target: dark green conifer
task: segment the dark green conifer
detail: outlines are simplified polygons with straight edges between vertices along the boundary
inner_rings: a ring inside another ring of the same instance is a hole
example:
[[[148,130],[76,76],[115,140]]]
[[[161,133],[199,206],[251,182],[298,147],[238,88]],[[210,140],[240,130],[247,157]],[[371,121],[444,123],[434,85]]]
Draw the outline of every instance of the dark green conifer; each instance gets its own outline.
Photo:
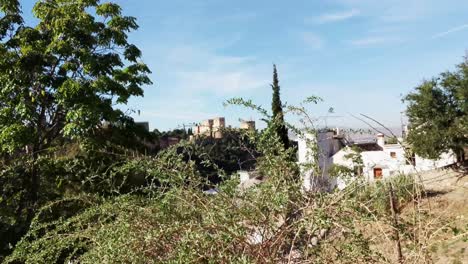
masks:
[[[284,116],[282,107],[282,103],[280,97],[280,89],[277,70],[275,65],[273,65],[273,82],[271,85],[272,89],[273,89],[272,108],[273,117],[275,121],[275,128],[278,135],[285,148],[289,148],[288,130],[285,124],[284,120]]]

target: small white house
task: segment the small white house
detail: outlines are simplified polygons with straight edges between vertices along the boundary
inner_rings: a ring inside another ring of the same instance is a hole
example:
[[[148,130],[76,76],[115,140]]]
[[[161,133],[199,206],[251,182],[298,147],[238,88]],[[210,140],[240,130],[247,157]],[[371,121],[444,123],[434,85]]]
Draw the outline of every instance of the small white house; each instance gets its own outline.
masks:
[[[340,178],[336,179],[329,177],[329,169],[335,164],[344,166],[353,169],[354,165],[352,160],[349,158],[350,154],[357,153],[354,149],[358,148],[362,163],[359,173],[370,182],[401,174],[406,174],[437,169],[456,163],[456,156],[450,153],[442,154],[439,160],[429,160],[415,155],[411,157],[407,157],[405,147],[399,143],[395,144],[386,144],[385,139],[383,134],[378,134],[375,139],[364,141],[355,141],[348,139],[343,135],[340,135],[338,129],[335,131],[330,131],[318,133],[315,149],[318,151],[318,158],[321,175],[313,175],[312,170],[305,170],[302,172],[304,189],[308,191],[313,189],[318,184],[315,180],[320,179],[322,185],[325,178],[328,183],[330,188],[340,184]],[[306,136],[298,137],[298,160],[299,164],[309,164],[314,162],[314,150],[310,149],[310,142],[315,142],[313,136],[308,135]]]
[[[359,149],[363,164],[362,171],[362,175],[369,181],[374,181],[400,174],[406,174],[431,170],[444,167],[448,165],[456,163],[456,156],[448,153],[443,154],[438,160],[431,160],[425,159],[417,155],[411,157],[407,157],[405,147],[400,144],[386,144],[384,138],[384,134],[378,134],[376,138],[375,142],[359,143],[354,143],[353,146],[355,146]],[[350,146],[346,146],[331,157],[330,163],[351,167],[353,162],[347,159],[347,155],[353,152]]]

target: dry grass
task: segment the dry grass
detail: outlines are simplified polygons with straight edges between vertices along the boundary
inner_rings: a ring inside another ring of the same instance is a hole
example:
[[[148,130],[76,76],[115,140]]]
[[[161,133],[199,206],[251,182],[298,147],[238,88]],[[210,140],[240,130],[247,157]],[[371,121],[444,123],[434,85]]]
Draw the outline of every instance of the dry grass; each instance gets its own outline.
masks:
[[[420,174],[426,193],[420,201],[407,204],[401,209],[400,221],[405,227],[406,231],[402,236],[403,254],[405,258],[404,263],[444,263],[457,264],[468,263],[468,176],[464,176],[460,173],[449,170],[443,170]],[[395,243],[392,239],[392,228],[388,221],[380,220],[362,224],[361,228],[372,238],[372,247],[392,263],[397,263],[395,248]]]

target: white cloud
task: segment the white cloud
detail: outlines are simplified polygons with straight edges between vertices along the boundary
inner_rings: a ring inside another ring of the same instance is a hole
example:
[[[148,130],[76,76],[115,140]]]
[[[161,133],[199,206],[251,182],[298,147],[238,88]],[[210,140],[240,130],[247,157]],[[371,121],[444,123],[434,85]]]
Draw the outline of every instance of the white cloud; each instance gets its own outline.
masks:
[[[385,9],[381,10],[380,18],[383,22],[392,23],[406,23],[422,19],[431,15],[436,11],[431,6],[432,4],[427,3],[426,0],[414,0],[410,1],[404,0],[406,1],[394,1],[389,4]]]
[[[230,96],[239,92],[255,89],[269,84],[267,78],[272,74],[266,74],[266,70],[271,70],[271,66],[267,64],[259,62],[255,57],[222,55],[217,52],[217,48],[213,47],[199,46],[193,44],[189,45],[179,45],[175,47],[169,47],[162,55],[165,68],[174,69],[168,77],[173,86],[172,89],[188,94],[197,94],[201,92],[210,93],[216,95],[223,95]]]
[[[324,42],[325,42],[321,37],[314,33],[308,32],[303,32],[302,34],[302,38],[305,44],[310,47],[314,49],[320,49],[324,46]]]
[[[151,121],[150,124],[151,129],[157,128],[160,129],[172,129],[177,128],[185,124],[187,125],[192,122],[197,122],[212,117],[217,116],[218,115],[209,108],[209,103],[204,98],[191,95],[186,95],[183,93],[179,93],[176,95],[166,95],[165,97],[157,98],[152,98],[152,100],[139,101],[133,101],[129,107],[133,109],[143,109],[138,113],[131,114],[138,121]],[[169,128],[166,124],[170,124]]]
[[[157,111],[159,112],[154,111],[152,112],[148,111],[142,112],[140,116],[135,117],[136,120],[147,120],[155,118],[161,119],[174,120],[186,122],[202,120],[212,117],[216,116],[216,114],[207,112],[195,111],[189,111],[182,109],[170,111]]]
[[[465,25],[458,26],[450,29],[444,32],[439,33],[432,36],[433,39],[435,39],[443,37],[449,34],[463,30],[464,30],[468,29],[468,24],[463,24]]]
[[[179,84],[181,88],[187,91],[196,92],[208,91],[218,95],[231,95],[240,92],[259,88],[259,87],[268,85],[268,81],[264,78],[262,78],[267,76],[259,76],[256,74],[254,69],[247,69],[243,71],[241,68],[246,66],[238,63],[240,70],[229,70],[221,68],[213,68],[202,71],[195,71],[179,72]]]
[[[351,44],[355,46],[365,46],[384,43],[386,42],[386,39],[382,37],[368,37],[366,38],[359,39],[353,40],[352,39]]]
[[[436,0],[378,0],[380,1],[372,0],[335,0],[337,2],[345,7],[357,8],[368,15],[377,19],[383,22],[388,22],[392,23],[397,22],[406,22],[412,20],[414,20],[426,15],[433,10],[432,6],[436,4]],[[428,3],[430,1],[433,3]]]
[[[454,6],[462,10],[468,6],[468,2],[464,0],[446,0],[444,1],[436,0],[361,0],[334,0],[337,4],[341,5],[345,8],[357,8],[370,17],[374,18],[378,21],[391,24],[408,23],[420,20],[432,19],[440,14],[451,12]]]
[[[315,18],[310,19],[306,19],[306,23],[312,21],[319,24],[331,23],[332,22],[337,22],[349,19],[359,15],[360,14],[360,10],[356,9],[352,9],[350,10],[332,13],[329,13],[323,14]]]
[[[399,43],[403,41],[402,39],[393,37],[367,37],[365,38],[364,38],[352,40],[349,42],[354,46],[362,47],[376,45],[380,44]]]

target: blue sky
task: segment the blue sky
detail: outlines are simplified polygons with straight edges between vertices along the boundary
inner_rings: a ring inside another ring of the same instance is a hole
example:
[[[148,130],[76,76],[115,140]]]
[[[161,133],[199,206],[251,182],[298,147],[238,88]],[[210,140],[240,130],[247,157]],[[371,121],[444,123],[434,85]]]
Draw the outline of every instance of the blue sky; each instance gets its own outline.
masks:
[[[143,52],[143,60],[151,67],[154,85],[145,88],[145,97],[131,100],[127,108],[140,110],[140,115],[134,116],[137,121],[149,121],[151,128],[163,130],[176,128],[181,125],[216,116],[225,116],[229,125],[237,126],[239,119],[257,119],[255,113],[235,107],[223,108],[223,102],[230,97],[241,97],[252,100],[266,108],[270,107],[271,94],[272,62],[278,65],[283,103],[296,104],[309,95],[316,95],[323,98],[324,102],[309,109],[317,117],[325,116],[330,106],[337,112],[331,117],[317,121],[322,125],[356,127],[366,126],[350,115],[363,113],[377,118],[389,126],[400,126],[400,112],[405,109],[400,98],[421,82],[441,72],[453,69],[455,64],[460,63],[468,47],[468,1],[464,0],[296,0],[287,1],[241,0],[233,1],[211,0],[173,0],[169,1],[147,0],[118,0],[126,15],[136,16],[141,29],[131,34],[130,41],[138,45]],[[22,1],[25,15],[31,16],[30,11],[33,0]]]

